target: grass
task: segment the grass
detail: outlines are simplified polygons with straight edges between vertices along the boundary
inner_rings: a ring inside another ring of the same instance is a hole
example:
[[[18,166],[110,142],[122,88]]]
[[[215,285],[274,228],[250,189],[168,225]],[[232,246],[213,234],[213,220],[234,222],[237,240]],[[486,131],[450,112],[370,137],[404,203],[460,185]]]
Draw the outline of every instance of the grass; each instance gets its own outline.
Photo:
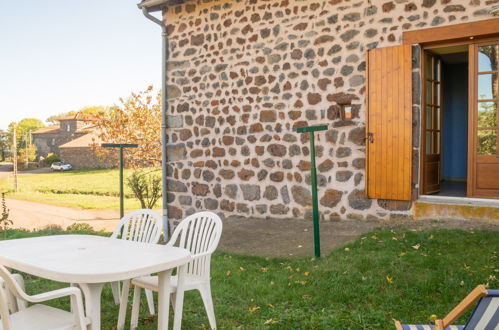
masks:
[[[119,173],[117,169],[95,169],[93,170],[75,170],[64,172],[57,172],[19,175],[18,180],[19,190],[16,194],[13,190],[13,177],[0,180],[0,191],[6,192],[8,198],[24,200],[54,205],[87,209],[119,209]],[[127,208],[134,209],[140,208],[140,203],[133,196],[125,181],[125,204]],[[129,169],[125,169],[124,174],[125,179],[133,171]]]
[[[218,327],[225,329],[393,329],[393,318],[407,322],[428,323],[431,313],[443,317],[478,284],[487,284],[494,288],[498,287],[498,258],[499,238],[496,232],[448,230],[426,231],[376,231],[362,236],[354,242],[336,250],[320,260],[307,258],[297,259],[267,258],[218,252],[214,255],[212,263],[212,288]],[[198,292],[187,292],[184,305],[183,329],[208,329],[208,322]],[[112,329],[116,326],[117,308],[112,302],[110,287],[106,286],[103,295],[102,329]],[[39,292],[54,289],[66,285],[28,276],[27,285],[29,292]],[[156,329],[156,318],[147,316],[145,300],[141,306],[140,329]],[[9,231],[10,238],[60,233],[55,231],[31,233],[16,231]],[[68,303],[53,302],[67,309]]]

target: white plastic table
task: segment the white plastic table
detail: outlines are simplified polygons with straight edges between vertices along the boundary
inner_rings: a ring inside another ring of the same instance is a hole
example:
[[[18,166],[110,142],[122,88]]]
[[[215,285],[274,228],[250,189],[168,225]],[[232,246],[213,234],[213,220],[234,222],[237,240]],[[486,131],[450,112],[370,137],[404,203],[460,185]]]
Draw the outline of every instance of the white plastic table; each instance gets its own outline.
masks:
[[[58,235],[0,241],[0,263],[4,266],[50,280],[78,284],[82,290],[85,298],[86,315],[91,319],[90,329],[95,330],[100,329],[101,295],[102,289],[105,283],[125,280],[158,272],[159,281],[158,302],[158,329],[164,330],[168,328],[168,313],[170,298],[170,289],[169,282],[171,273],[174,268],[179,267],[179,288],[176,298],[174,324],[174,329],[180,329],[183,300],[183,284],[186,264],[191,260],[191,255],[187,250],[163,245],[140,243],[89,235]]]

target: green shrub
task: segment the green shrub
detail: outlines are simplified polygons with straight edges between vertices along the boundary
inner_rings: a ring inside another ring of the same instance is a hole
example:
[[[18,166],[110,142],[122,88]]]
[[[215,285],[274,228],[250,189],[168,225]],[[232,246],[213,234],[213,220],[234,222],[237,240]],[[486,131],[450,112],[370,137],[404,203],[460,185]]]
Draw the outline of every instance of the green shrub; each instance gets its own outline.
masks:
[[[87,223],[74,223],[66,228],[66,231],[92,231],[94,230],[92,226]]]
[[[61,231],[63,230],[62,226],[61,226],[57,224],[49,224],[45,226],[40,230],[45,231]]]
[[[148,172],[138,169],[133,172],[131,176],[127,178],[127,182],[128,186],[132,191],[140,203],[142,208],[152,209],[154,207],[161,196],[161,185],[162,181],[161,176],[154,172],[157,171]]]
[[[47,157],[45,158],[43,162],[44,162],[44,166],[50,166],[55,162],[61,161],[60,160],[60,159],[57,155],[53,153],[49,153]]]

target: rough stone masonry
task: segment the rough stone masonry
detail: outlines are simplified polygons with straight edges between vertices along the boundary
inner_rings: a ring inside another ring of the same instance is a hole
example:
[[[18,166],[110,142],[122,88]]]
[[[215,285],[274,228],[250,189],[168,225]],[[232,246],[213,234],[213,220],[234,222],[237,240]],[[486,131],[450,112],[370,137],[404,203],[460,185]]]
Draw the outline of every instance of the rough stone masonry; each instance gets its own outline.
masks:
[[[169,111],[168,181],[170,218],[179,219],[200,210],[211,210],[225,216],[233,215],[262,218],[307,218],[311,212],[308,134],[296,134],[293,129],[302,125],[328,124],[331,130],[319,134],[316,144],[321,217],[326,220],[407,217],[411,215],[411,203],[368,199],[365,194],[365,131],[366,53],[368,49],[400,44],[403,31],[490,19],[489,8],[499,0],[395,0],[391,1],[305,0],[198,0],[172,6],[165,13],[170,41],[171,58],[168,64],[170,106]],[[340,107],[352,104],[352,117],[342,121]]]

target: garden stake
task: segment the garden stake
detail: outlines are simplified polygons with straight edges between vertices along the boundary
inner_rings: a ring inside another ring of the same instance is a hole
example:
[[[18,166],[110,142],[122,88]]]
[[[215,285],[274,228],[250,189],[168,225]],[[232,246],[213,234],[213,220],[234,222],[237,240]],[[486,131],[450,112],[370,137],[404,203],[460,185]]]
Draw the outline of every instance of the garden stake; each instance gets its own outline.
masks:
[[[119,174],[120,196],[120,218],[123,218],[124,214],[124,197],[123,176],[124,160],[123,153],[123,149],[126,148],[137,148],[139,144],[103,144],[100,146],[107,148],[113,148],[118,147],[120,151],[120,169]]]
[[[310,139],[311,170],[312,201],[313,211],[314,240],[315,257],[320,258],[321,249],[320,246],[320,239],[319,216],[318,202],[317,191],[317,178],[315,160],[315,153],[314,132],[319,131],[323,131],[328,129],[327,125],[320,125],[316,126],[301,127],[295,130],[299,133],[309,133]]]

